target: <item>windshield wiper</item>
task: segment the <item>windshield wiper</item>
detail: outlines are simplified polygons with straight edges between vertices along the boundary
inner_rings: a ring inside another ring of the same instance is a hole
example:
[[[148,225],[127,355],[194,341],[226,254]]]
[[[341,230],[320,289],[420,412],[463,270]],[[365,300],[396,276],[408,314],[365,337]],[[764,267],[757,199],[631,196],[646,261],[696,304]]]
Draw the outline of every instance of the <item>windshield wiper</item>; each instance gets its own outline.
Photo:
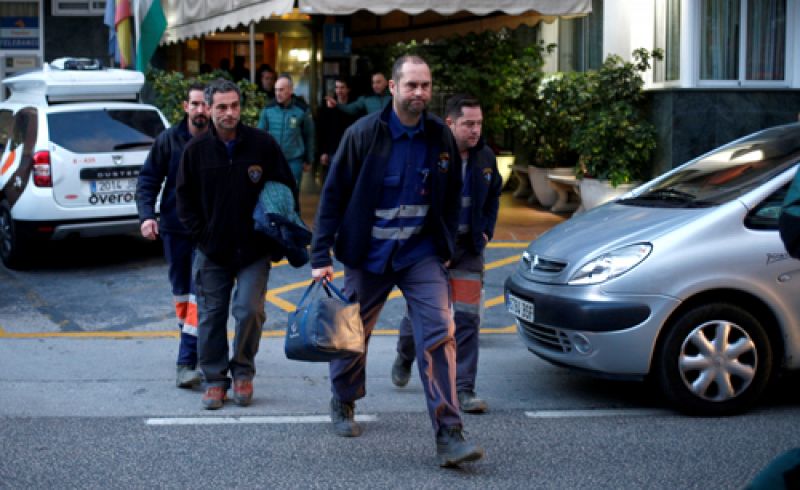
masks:
[[[687,202],[692,201],[697,197],[695,195],[687,192],[681,191],[671,187],[666,188],[656,189],[640,195],[630,198],[634,200],[661,200]]]
[[[151,146],[153,142],[152,140],[148,141],[140,141],[121,143],[113,146],[113,150],[121,150],[138,147],[145,146]]]

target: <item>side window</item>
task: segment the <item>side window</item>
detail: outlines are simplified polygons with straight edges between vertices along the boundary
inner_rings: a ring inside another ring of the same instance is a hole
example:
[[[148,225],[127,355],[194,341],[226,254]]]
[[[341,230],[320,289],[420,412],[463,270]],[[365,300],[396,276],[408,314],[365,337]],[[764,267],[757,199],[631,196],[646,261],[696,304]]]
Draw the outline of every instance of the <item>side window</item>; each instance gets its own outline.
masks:
[[[14,118],[13,130],[11,135],[12,145],[12,149],[24,144],[28,152],[32,151],[37,138],[37,110],[32,107],[25,107],[17,112]]]
[[[787,183],[764,200],[749,213],[745,219],[745,226],[751,229],[764,230],[778,230],[778,221],[780,216],[782,205],[790,184]]]
[[[0,147],[5,148],[5,147],[12,132],[13,126],[13,115],[11,110],[5,109],[0,110]]]

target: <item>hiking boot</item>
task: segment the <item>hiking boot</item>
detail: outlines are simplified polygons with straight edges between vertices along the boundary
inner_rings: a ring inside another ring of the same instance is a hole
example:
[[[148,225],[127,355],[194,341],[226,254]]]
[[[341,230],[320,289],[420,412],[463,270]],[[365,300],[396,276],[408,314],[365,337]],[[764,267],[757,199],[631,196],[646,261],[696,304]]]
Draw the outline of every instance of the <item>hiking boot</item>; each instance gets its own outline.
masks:
[[[408,361],[404,359],[398,354],[392,366],[391,378],[394,385],[398,387],[403,387],[408,384],[411,374],[411,368],[413,364],[413,361]]]
[[[210,410],[214,410],[222,408],[226,395],[226,389],[221,386],[209,386],[206,390],[202,398],[202,403],[204,408]]]
[[[251,403],[253,395],[253,385],[252,380],[246,379],[242,380],[234,380],[233,389],[233,402],[240,406],[246,406]]]
[[[356,437],[360,436],[362,431],[360,426],[354,419],[354,414],[355,402],[342,402],[333,396],[330,403],[330,414],[335,433],[342,437]]]
[[[176,372],[176,386],[180,388],[191,388],[200,384],[201,382],[201,375],[200,371],[189,365],[177,365]]]
[[[478,398],[474,392],[475,391],[459,391],[457,394],[460,407],[463,412],[470,413],[483,413],[488,410],[488,406],[485,400]]]
[[[438,432],[436,438],[436,449],[438,464],[442,467],[457,467],[460,463],[474,461],[481,459],[484,455],[484,450],[476,444],[467,442],[463,435],[462,429],[458,427],[441,427]]]

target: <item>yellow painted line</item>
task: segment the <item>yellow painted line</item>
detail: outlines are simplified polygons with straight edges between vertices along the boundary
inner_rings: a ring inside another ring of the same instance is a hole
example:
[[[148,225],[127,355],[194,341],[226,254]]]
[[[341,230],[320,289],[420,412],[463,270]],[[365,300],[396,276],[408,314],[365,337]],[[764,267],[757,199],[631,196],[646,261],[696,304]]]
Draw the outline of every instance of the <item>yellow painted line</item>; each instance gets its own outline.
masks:
[[[163,338],[167,337],[178,338],[179,332],[175,331],[132,331],[110,332],[105,331],[95,332],[40,332],[18,333],[7,332],[0,327],[0,338],[14,339],[51,338],[104,338],[119,339],[142,338]],[[495,328],[481,328],[480,334],[507,334],[516,332],[516,327],[512,325],[511,326]],[[372,333],[373,336],[385,336],[398,335],[399,331],[396,329],[375,329]],[[281,330],[272,330],[268,331],[262,331],[262,337],[271,338],[277,338],[285,336],[285,331]],[[233,339],[234,333],[235,332],[228,332],[228,339]]]
[[[519,255],[514,255],[509,257],[495,261],[489,263],[484,266],[486,270],[494,269],[500,267],[517,262],[521,259]]]
[[[491,242],[486,245],[486,248],[527,248],[529,242],[509,242]]]
[[[505,296],[501,295],[484,301],[484,308],[490,308],[498,305],[504,303],[504,297]]]

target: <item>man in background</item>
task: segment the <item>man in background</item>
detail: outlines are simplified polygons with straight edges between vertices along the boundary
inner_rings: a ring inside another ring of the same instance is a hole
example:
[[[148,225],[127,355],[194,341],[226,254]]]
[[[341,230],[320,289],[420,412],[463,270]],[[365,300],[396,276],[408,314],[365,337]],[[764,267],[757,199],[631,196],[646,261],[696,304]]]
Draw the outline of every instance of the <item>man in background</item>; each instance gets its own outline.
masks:
[[[361,116],[374,113],[382,110],[391,102],[392,96],[388,89],[388,83],[383,73],[379,72],[374,72],[371,77],[373,94],[359,97],[355,102],[340,105],[334,97],[326,96],[326,104],[328,108],[336,108],[350,115]]]
[[[194,246],[189,232],[177,217],[175,187],[180,161],[184,148],[190,139],[207,131],[209,124],[208,107],[204,98],[204,84],[192,83],[189,87],[183,104],[184,116],[181,122],[162,132],[156,140],[140,172],[137,185],[136,200],[142,237],[155,241],[160,236],[162,240],[180,333],[180,341],[177,362],[176,385],[181,388],[191,388],[201,382],[200,372],[196,370],[197,358],[197,309],[192,280],[191,268]],[[160,204],[160,223],[156,218],[155,208],[159,192],[162,192]]]

